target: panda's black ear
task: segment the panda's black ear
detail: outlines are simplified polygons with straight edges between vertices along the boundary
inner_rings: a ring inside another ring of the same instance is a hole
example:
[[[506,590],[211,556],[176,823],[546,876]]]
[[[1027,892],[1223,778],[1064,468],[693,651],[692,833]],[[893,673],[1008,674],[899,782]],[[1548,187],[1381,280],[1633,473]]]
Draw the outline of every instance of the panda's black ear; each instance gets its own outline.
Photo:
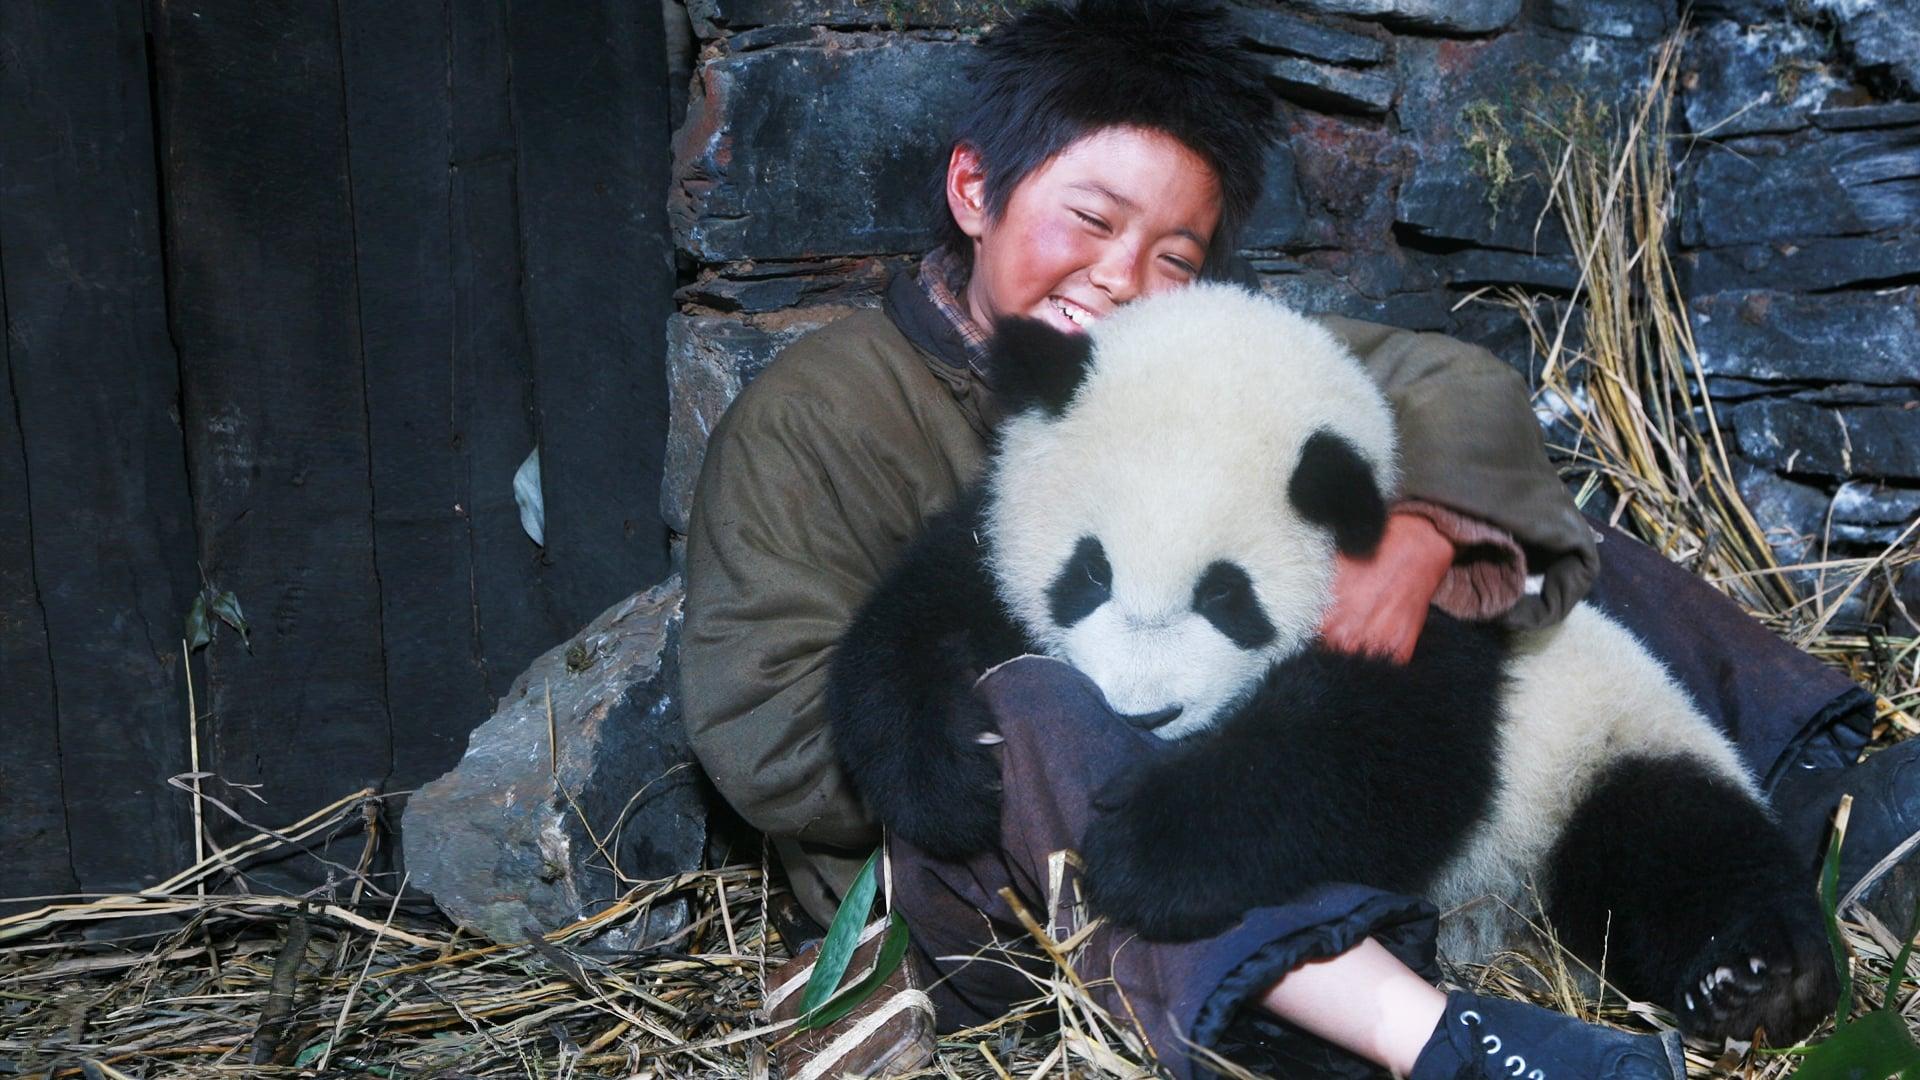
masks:
[[[1088,370],[1092,354],[1092,342],[1086,334],[1068,334],[1031,318],[1005,317],[995,322],[988,363],[988,377],[1005,415],[1011,416],[1037,406],[1056,418],[1062,412]]]
[[[1386,521],[1386,507],[1371,468],[1348,440],[1321,429],[1308,438],[1289,484],[1288,495],[1296,510],[1307,520],[1332,528],[1338,548],[1349,556],[1364,557],[1371,554],[1382,536]]]

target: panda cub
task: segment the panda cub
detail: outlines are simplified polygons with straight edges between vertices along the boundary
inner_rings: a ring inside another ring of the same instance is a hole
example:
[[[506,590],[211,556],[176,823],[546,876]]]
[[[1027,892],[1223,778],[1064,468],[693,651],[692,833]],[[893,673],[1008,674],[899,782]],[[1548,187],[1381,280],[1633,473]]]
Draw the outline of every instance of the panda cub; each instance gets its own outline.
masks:
[[[1396,480],[1394,423],[1385,399],[1358,363],[1325,330],[1282,306],[1235,287],[1200,285],[1136,302],[1075,336],[1017,319],[996,328],[992,377],[1006,411],[980,485],[928,525],[847,631],[830,672],[828,705],[839,763],[875,816],[896,834],[938,857],[960,858],[997,844],[998,765],[980,737],[992,724],[971,686],[992,665],[1029,651],[1061,658],[1087,674],[1126,721],[1168,740],[1165,752],[1098,800],[1103,808],[1081,845],[1094,909],[1152,939],[1189,939],[1222,931],[1251,908],[1285,901],[1320,882],[1352,882],[1428,898],[1446,912],[1442,945],[1455,960],[1478,960],[1523,937],[1533,888],[1559,938],[1627,993],[1669,1007],[1689,1035],[1792,1039],[1811,1029],[1835,1001],[1835,981],[1810,873],[1797,862],[1735,751],[1629,632],[1586,604],[1554,628],[1517,634],[1432,613],[1410,665],[1330,653],[1315,639],[1340,553],[1366,555],[1379,540]]]

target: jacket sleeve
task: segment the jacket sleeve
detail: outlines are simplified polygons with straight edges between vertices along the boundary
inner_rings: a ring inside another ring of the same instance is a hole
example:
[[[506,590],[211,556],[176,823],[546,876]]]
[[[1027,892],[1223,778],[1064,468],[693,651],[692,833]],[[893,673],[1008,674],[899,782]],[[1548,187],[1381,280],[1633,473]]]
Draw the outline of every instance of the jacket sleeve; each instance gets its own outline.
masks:
[[[870,848],[880,835],[834,761],[823,698],[833,648],[856,611],[915,528],[920,516],[906,485],[887,483],[886,448],[866,446],[880,438],[836,421],[829,404],[754,384],[735,402],[709,440],[690,521],[686,553],[687,603],[681,651],[683,710],[693,750],[723,796],[750,824],[775,837],[846,850]]]
[[[1526,573],[1541,575],[1540,592],[1521,596],[1503,618],[1508,625],[1526,629],[1558,622],[1585,596],[1599,567],[1594,534],[1551,465],[1521,376],[1486,350],[1439,334],[1411,332],[1335,316],[1320,320],[1358,356],[1390,399],[1400,430],[1401,495],[1415,504],[1428,504],[1505,530],[1524,553]],[[1486,544],[1462,557],[1510,558],[1495,544]]]

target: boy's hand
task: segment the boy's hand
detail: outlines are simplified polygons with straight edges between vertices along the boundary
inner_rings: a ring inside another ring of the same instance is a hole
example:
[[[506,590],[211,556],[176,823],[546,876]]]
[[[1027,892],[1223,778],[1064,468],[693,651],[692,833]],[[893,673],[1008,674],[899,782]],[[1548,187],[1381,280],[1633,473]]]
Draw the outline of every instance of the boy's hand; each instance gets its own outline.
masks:
[[[1453,545],[1429,520],[1414,513],[1391,513],[1378,549],[1365,560],[1336,555],[1337,567],[1333,602],[1323,619],[1321,631],[1326,647],[1343,653],[1375,655],[1404,665],[1411,657],[1431,601],[1454,559]]]

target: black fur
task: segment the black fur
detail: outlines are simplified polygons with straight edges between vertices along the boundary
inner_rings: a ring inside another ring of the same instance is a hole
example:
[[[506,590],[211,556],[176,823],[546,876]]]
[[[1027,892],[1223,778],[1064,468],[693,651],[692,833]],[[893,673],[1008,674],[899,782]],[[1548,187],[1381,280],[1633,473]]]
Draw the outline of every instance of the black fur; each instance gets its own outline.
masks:
[[[1274,667],[1255,694],[1220,727],[1175,745],[1164,758],[1101,794],[1095,802],[1102,811],[1082,845],[1093,907],[1151,939],[1187,939],[1216,934],[1253,907],[1283,902],[1322,882],[1354,882],[1416,895],[1459,849],[1489,807],[1495,787],[1494,753],[1504,635],[1488,625],[1459,622],[1434,613],[1408,666],[1313,648]]]
[[[1210,621],[1223,635],[1244,649],[1253,650],[1265,647],[1275,638],[1276,630],[1260,605],[1249,577],[1241,567],[1228,561],[1217,561],[1209,565],[1196,584],[1193,597],[1193,609]]]
[[[1799,868],[1783,832],[1745,792],[1693,760],[1635,758],[1619,760],[1580,805],[1550,860],[1548,914],[1560,939],[1578,954],[1597,960],[1605,952],[1607,977],[1627,993],[1666,1004],[1691,1036],[1747,1038],[1761,1027],[1776,1046],[1802,1037],[1834,1008],[1837,982],[1812,878]],[[1725,967],[1733,979],[1703,992],[1700,981]]]
[[[1089,536],[1079,540],[1071,556],[1048,588],[1049,612],[1055,623],[1063,627],[1073,626],[1111,598],[1112,570],[1099,540]]]
[[[843,637],[830,668],[827,704],[836,754],[843,771],[872,813],[895,833],[937,857],[955,859],[996,846],[999,836],[999,769],[989,749],[977,740],[992,727],[988,714],[971,689],[986,667],[1029,650],[1022,634],[1004,612],[979,554],[981,496],[977,491],[933,520],[884,580]]]
[[[1383,534],[1386,521],[1386,506],[1371,469],[1349,441],[1323,430],[1314,432],[1305,443],[1289,485],[1288,496],[1298,512],[1307,519],[1332,529],[1339,549],[1350,556],[1370,556]]]
[[[997,219],[1020,181],[1080,138],[1119,125],[1167,133],[1206,160],[1221,184],[1222,214],[1210,246],[1208,270],[1234,254],[1234,237],[1262,193],[1267,149],[1280,127],[1261,61],[1245,45],[1228,12],[1220,6],[1181,0],[1075,0],[1034,6],[983,36],[968,68],[974,91],[953,129],[952,145],[972,145],[985,163],[987,209]],[[934,208],[944,244],[966,260],[973,247],[948,211],[942,184]]]
[[[1058,418],[1088,372],[1092,355],[1092,340],[1085,334],[1068,334],[1037,320],[1020,317],[1005,317],[996,322],[989,353],[988,375],[1000,408],[1009,416],[1037,407]]]

